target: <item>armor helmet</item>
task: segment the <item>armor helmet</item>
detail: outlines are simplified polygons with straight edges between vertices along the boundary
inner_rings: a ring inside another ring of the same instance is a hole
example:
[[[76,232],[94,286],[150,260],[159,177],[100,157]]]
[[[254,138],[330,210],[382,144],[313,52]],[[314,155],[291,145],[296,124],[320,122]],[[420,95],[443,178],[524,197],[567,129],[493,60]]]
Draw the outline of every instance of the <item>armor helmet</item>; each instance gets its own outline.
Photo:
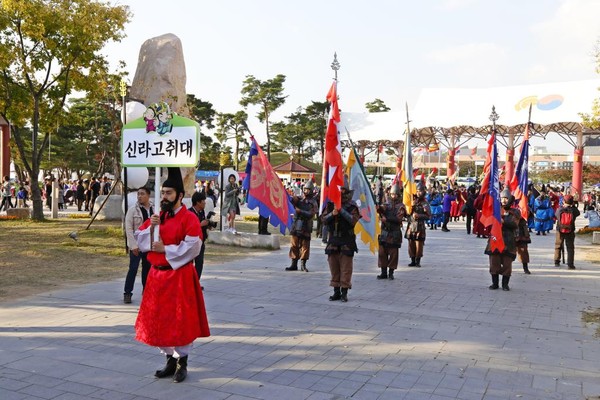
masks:
[[[312,180],[310,180],[305,183],[304,188],[305,189],[312,190],[310,191],[314,190],[314,184]]]
[[[513,196],[508,188],[505,188],[500,194],[500,198],[506,198],[508,199],[508,203],[505,206],[505,208],[509,208],[513,203],[515,201],[515,197]]]
[[[391,186],[390,193],[391,194],[395,194],[399,195],[401,191],[399,186],[398,184],[394,184]]]

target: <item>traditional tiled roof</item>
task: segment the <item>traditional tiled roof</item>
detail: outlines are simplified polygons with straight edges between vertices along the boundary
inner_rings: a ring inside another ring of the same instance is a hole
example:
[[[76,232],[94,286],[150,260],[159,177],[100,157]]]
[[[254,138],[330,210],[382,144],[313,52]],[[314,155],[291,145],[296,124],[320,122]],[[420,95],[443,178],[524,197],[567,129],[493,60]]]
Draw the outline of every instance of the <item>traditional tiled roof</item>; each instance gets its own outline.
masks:
[[[286,172],[284,173],[293,172],[298,172],[313,173],[317,172],[313,169],[291,160],[287,162],[273,167],[273,169],[277,172]]]

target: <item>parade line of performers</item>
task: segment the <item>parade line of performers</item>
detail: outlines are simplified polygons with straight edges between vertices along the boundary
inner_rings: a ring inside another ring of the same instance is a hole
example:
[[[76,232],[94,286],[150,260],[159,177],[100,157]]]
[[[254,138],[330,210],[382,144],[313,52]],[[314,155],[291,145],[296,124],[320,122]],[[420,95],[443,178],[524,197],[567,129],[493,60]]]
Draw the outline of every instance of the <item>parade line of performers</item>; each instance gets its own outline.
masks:
[[[448,185],[444,191],[433,185],[429,189],[420,181],[408,213],[402,199],[402,190],[398,184],[393,184],[377,197],[378,202],[377,209],[381,223],[381,233],[379,237],[378,266],[381,272],[376,278],[394,280],[394,273],[398,266],[399,252],[404,237],[408,243],[409,267],[420,267],[427,231],[439,228],[444,232],[449,232],[448,222],[463,220],[466,224],[467,234],[489,239],[484,252],[489,256],[489,269],[492,280],[491,290],[500,288],[500,275],[502,275],[501,289],[508,291],[513,262],[518,256],[525,274],[530,274],[528,246],[531,241],[530,234],[546,235],[557,226],[554,261],[557,268],[564,257],[566,245],[568,269],[575,269],[574,258],[575,220],[579,214],[574,198],[568,194],[563,195],[559,189],[543,186],[539,192],[530,184],[527,196],[529,211],[528,216],[522,216],[515,198],[508,189],[503,189],[500,196],[502,223],[502,234],[505,247],[503,252],[492,251],[490,247],[490,226],[485,226],[481,223],[482,209],[486,194],[479,194],[480,187],[476,185],[469,187]],[[322,231],[318,228],[317,236],[321,236],[326,247],[331,276],[330,286],[335,290],[328,300],[346,302],[351,284],[353,257],[357,249],[354,227],[360,218],[357,206],[352,199],[353,192],[345,185],[342,189],[342,207],[336,210],[330,202],[319,219],[322,224]],[[313,220],[318,213],[318,192],[311,181],[303,187],[303,194],[291,197],[295,210],[289,256],[292,264],[285,271],[297,271],[299,259],[302,271],[308,272],[307,263],[310,252],[310,239],[313,227]],[[403,235],[403,222],[407,223]]]
[[[154,213],[151,206],[145,211],[143,221],[133,234],[139,252],[144,254],[150,265],[135,326],[137,341],[159,348],[166,359],[164,367],[154,372],[156,378],[170,378],[177,384],[187,378],[188,356],[196,339],[211,335],[198,271],[193,262],[201,254],[206,234],[203,228],[201,213],[187,209],[182,202],[185,193],[180,168],[168,168],[169,176],[162,185],[160,195],[160,214]],[[447,189],[442,197],[434,188],[428,191],[422,181],[418,186],[408,212],[402,201],[402,189],[397,185],[391,186],[386,195],[381,197],[377,210],[381,218],[378,264],[381,271],[377,278],[393,280],[398,264],[398,250],[401,246],[403,237],[408,240],[409,267],[420,267],[427,230],[441,225],[446,232],[449,218],[457,218],[452,210],[457,207],[467,219],[467,233],[471,234],[470,223],[474,223],[473,232],[482,238],[490,235],[479,221],[482,199],[476,186],[466,190],[462,187]],[[559,265],[561,248],[566,245],[569,269],[574,269],[575,220],[579,214],[571,195],[559,196],[552,191],[536,195],[530,190],[532,213],[524,218],[515,206],[515,198],[507,189],[501,193],[502,217],[502,236],[506,246],[502,253],[491,251],[489,240],[485,252],[489,257],[489,269],[492,281],[491,289],[499,289],[502,274],[502,289],[508,291],[513,262],[518,254],[522,262],[525,273],[529,273],[527,245],[530,241],[529,232],[533,229],[539,234],[548,234],[556,220],[555,265]],[[331,203],[326,206],[320,217],[330,272],[330,286],[334,289],[329,301],[348,302],[348,292],[352,287],[353,257],[358,250],[354,228],[361,216],[353,197],[353,191],[345,184],[341,189],[341,205],[338,209]],[[313,221],[318,211],[317,190],[310,181],[304,186],[302,194],[293,198],[294,214],[290,251],[291,265],[285,270],[294,271],[300,270],[307,272]],[[139,203],[145,208],[148,204],[145,192],[138,192]],[[195,198],[194,204],[203,202],[205,198]],[[125,298],[125,303],[131,303],[131,294]],[[408,224],[402,235],[403,221]]]

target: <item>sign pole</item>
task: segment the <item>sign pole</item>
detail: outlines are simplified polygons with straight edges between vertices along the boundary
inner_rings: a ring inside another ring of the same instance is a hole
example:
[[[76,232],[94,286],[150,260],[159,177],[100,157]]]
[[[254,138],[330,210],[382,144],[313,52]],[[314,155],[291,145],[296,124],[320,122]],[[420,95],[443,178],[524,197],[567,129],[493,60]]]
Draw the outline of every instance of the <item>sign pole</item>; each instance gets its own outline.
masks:
[[[155,167],[155,174],[154,197],[154,213],[160,216],[160,191],[161,171],[161,167]],[[153,241],[159,241],[158,230],[155,230],[153,236]]]

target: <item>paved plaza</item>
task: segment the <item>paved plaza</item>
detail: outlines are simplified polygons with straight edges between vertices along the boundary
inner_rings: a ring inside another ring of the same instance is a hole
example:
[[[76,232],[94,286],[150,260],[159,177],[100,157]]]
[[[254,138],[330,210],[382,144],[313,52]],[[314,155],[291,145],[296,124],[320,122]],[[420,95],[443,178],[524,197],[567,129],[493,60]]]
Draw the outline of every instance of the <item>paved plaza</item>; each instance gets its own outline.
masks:
[[[286,245],[279,251],[261,253],[239,261],[206,266],[203,281],[212,337],[198,340],[189,358],[188,380],[177,385],[169,379],[154,379],[153,372],[165,363],[156,349],[135,342],[133,326],[139,305],[141,285],[138,281],[131,306],[122,303],[123,282],[127,266],[123,259],[123,279],[71,287],[0,305],[0,399],[214,399],[241,400],[428,399],[433,400],[582,399],[600,396],[600,338],[595,336],[596,325],[582,323],[582,311],[600,307],[600,266],[585,262],[576,254],[576,271],[553,267],[554,232],[548,236],[532,236],[530,276],[524,274],[516,262],[510,292],[487,290],[490,281],[484,249],[486,241],[466,234],[462,223],[451,223],[451,232],[429,231],[421,268],[407,268],[406,242],[401,251],[401,264],[394,281],[377,281],[376,258],[363,245],[355,259],[353,284],[348,303],[330,302],[329,274],[320,239],[313,239],[308,273],[283,271],[289,264]]]

